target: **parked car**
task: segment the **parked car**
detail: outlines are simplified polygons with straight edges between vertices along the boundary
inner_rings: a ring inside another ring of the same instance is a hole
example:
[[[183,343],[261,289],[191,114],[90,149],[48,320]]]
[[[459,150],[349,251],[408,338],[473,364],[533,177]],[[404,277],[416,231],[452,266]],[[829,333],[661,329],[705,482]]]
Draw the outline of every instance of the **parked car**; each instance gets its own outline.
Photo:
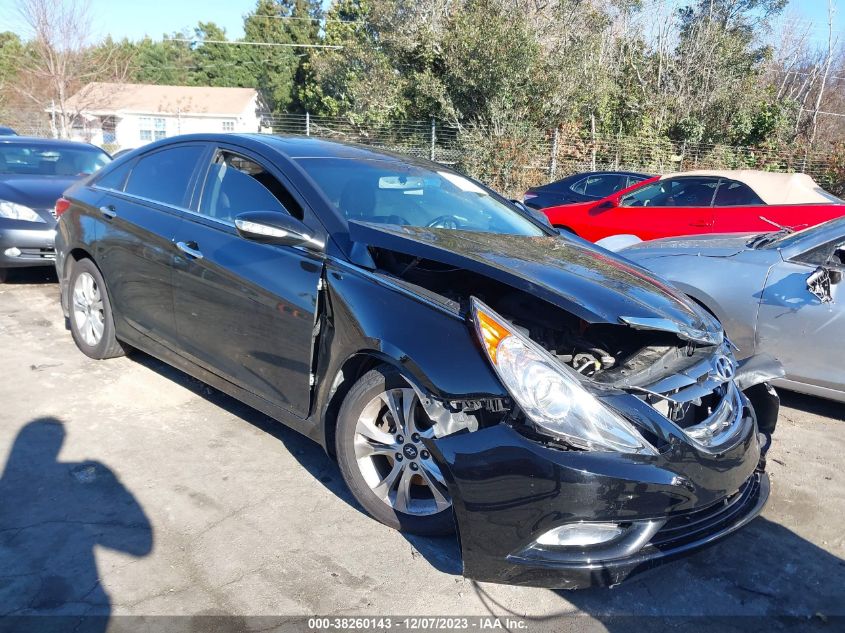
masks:
[[[839,218],[798,232],[782,231],[757,234],[708,235],[681,239],[667,239],[637,244],[621,250],[622,254],[672,282],[719,317],[731,339],[740,348],[736,355],[744,357],[767,352],[783,364],[786,376],[775,384],[791,390],[845,402],[845,341],[842,324],[845,320],[845,290],[842,283],[845,270],[845,218]]]
[[[845,203],[822,188],[806,174],[783,174],[745,170],[733,171],[697,171],[668,175],[650,180],[596,202],[554,207],[543,210],[554,226],[564,228],[592,241],[620,234],[632,234],[643,240],[705,233],[750,232],[770,231],[774,227],[787,226],[795,229],[814,225],[845,214]]]
[[[651,175],[633,172],[617,171],[601,171],[593,172],[577,173],[545,185],[530,188],[524,195],[523,201],[527,206],[538,209],[565,204],[596,201],[651,178]]]
[[[92,173],[110,161],[108,154],[93,146],[75,142],[14,136],[0,138],[0,283],[5,281],[8,269],[35,266],[52,266],[54,262],[55,205],[64,190],[83,175]]]
[[[740,528],[759,513],[770,491],[761,460],[763,435],[775,429],[777,399],[765,392],[766,415],[740,391],[779,373],[737,365],[719,323],[691,300],[634,265],[578,238],[562,237],[482,185],[442,165],[315,138],[224,134],[176,137],[151,144],[68,190],[56,240],[62,306],[78,349],[96,360],[120,355],[131,346],[154,355],[313,438],[337,459],[343,478],[362,508],[386,525],[422,535],[459,529],[466,575],[483,580],[560,587],[615,584],[630,574],[700,547]]]
[[[0,136],[17,136],[17,132],[13,129],[9,127],[5,126],[0,126]]]

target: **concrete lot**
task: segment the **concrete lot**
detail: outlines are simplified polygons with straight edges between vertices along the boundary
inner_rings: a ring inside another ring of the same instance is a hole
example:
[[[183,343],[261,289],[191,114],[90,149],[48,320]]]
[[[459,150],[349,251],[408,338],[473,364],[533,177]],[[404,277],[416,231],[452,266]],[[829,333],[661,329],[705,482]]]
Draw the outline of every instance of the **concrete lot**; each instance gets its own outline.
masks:
[[[477,583],[462,578],[457,547],[450,539],[408,538],[367,518],[351,499],[333,462],[314,444],[251,409],[142,354],[98,363],[77,352],[58,307],[56,281],[47,270],[14,274],[0,289],[0,568],[0,613],[309,615],[316,614],[514,614],[545,624],[562,615],[588,614],[560,628],[615,630],[618,615],[791,615],[812,626],[834,628],[830,616],[845,615],[845,472],[845,407],[798,395],[787,395],[769,462],[774,492],[763,516],[737,535],[708,550],[610,590],[565,592]]]

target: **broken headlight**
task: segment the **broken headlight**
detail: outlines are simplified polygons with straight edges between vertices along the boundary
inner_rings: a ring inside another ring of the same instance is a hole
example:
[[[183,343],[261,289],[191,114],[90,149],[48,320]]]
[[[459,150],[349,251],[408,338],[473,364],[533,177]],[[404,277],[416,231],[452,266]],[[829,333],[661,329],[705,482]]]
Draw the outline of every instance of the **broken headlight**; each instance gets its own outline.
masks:
[[[503,383],[528,418],[543,430],[561,438],[573,446],[589,450],[655,454],[655,449],[643,439],[633,425],[604,405],[582,385],[579,379],[565,366],[544,349],[519,332],[513,325],[477,299],[472,298],[472,314],[476,330],[489,359]]]

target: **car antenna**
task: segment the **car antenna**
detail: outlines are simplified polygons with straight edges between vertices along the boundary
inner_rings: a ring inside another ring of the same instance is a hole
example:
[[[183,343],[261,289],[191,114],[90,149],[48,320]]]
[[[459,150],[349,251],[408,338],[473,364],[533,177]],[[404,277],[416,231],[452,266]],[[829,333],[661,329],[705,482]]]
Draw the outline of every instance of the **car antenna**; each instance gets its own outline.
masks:
[[[782,225],[763,216],[759,216],[759,220],[760,219],[765,222],[774,226],[783,231],[790,233],[794,232],[793,228]]]

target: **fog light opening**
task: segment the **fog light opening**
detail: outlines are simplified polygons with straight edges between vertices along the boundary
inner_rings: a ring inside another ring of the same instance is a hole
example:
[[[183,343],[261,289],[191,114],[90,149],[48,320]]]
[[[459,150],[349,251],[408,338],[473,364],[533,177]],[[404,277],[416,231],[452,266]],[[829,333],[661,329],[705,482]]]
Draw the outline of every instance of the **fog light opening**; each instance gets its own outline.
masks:
[[[5,256],[10,257],[19,257],[21,254],[21,250],[16,247],[11,247],[6,249],[5,248],[4,254]]]
[[[603,544],[617,539],[628,531],[629,526],[613,523],[588,523],[575,523],[563,525],[543,533],[537,540],[538,544],[546,546],[565,547],[585,547]]]

